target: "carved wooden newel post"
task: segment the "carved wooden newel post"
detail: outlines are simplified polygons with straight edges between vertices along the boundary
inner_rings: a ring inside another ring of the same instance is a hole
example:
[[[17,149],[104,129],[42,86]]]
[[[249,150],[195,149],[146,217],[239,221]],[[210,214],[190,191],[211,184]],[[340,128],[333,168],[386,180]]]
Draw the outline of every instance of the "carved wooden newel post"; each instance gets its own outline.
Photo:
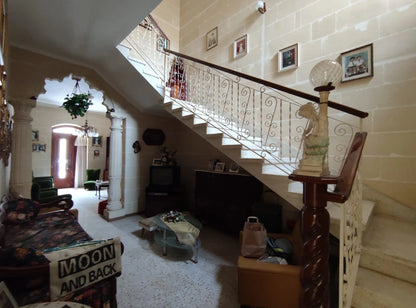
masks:
[[[337,183],[337,178],[317,177],[292,174],[288,177],[293,180],[303,182],[303,198],[304,206],[301,211],[301,231],[303,242],[303,253],[301,275],[300,279],[303,287],[303,291],[300,300],[300,307],[310,308],[319,307],[329,307],[329,268],[328,264],[329,260],[329,215],[326,209],[328,193],[327,192],[327,185]]]
[[[303,155],[298,168],[288,177],[295,181],[303,182],[303,201],[304,205],[301,211],[301,231],[303,242],[303,251],[301,275],[301,281],[303,289],[300,300],[300,307],[308,308],[329,307],[329,216],[326,207],[328,199],[327,184],[337,184],[337,178],[328,177],[329,171],[327,156],[329,144],[328,121],[328,98],[329,94],[341,80],[342,70],[338,62],[325,60],[317,64],[310,73],[310,81],[314,85],[314,89],[320,93],[319,114],[310,102],[299,109],[299,115],[309,120],[302,137],[303,145]]]

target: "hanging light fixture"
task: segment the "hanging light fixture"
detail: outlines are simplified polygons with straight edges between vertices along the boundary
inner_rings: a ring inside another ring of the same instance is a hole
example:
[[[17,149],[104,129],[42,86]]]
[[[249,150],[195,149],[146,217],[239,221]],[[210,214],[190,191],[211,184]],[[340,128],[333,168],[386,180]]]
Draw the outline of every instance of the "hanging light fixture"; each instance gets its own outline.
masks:
[[[86,120],[84,125],[82,127],[82,131],[80,131],[80,134],[84,136],[91,137],[98,137],[99,135],[99,134],[96,128],[93,127],[88,125],[88,120]]]

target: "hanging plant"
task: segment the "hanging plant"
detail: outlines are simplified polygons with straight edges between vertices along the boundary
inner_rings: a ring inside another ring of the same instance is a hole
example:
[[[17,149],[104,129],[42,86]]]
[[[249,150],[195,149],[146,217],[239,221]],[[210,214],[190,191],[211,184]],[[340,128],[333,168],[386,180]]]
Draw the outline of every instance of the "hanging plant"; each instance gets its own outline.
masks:
[[[81,94],[72,93],[71,96],[67,95],[64,100],[62,107],[66,109],[73,119],[77,118],[79,115],[79,117],[83,117],[87,111],[89,107],[89,106],[93,104],[90,98],[91,98],[90,93],[85,94],[79,93]]]

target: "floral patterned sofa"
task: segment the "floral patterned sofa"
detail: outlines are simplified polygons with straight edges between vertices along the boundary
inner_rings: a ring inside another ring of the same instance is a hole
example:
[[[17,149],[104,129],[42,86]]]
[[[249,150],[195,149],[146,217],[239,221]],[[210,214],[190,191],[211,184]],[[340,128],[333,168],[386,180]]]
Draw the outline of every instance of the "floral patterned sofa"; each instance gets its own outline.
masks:
[[[72,199],[63,197],[51,203],[39,204],[29,199],[20,199],[3,202],[0,206],[0,281],[4,281],[20,306],[34,303],[50,301],[49,284],[49,260],[42,254],[44,250],[91,240],[93,239],[82,229],[77,220],[77,210],[70,210],[73,204]],[[116,307],[116,278],[120,274],[116,274],[111,277],[79,290],[59,299],[63,301],[70,301],[80,303],[94,307]],[[49,213],[48,209],[53,209]]]

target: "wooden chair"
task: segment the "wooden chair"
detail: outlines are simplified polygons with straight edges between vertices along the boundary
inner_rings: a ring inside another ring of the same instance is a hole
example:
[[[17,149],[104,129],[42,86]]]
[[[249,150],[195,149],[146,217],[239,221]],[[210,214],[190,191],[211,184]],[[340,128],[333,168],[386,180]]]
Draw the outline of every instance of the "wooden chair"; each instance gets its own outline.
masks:
[[[84,189],[89,190],[95,190],[95,184],[96,180],[99,180],[100,176],[100,169],[86,169],[86,180],[84,183]]]

